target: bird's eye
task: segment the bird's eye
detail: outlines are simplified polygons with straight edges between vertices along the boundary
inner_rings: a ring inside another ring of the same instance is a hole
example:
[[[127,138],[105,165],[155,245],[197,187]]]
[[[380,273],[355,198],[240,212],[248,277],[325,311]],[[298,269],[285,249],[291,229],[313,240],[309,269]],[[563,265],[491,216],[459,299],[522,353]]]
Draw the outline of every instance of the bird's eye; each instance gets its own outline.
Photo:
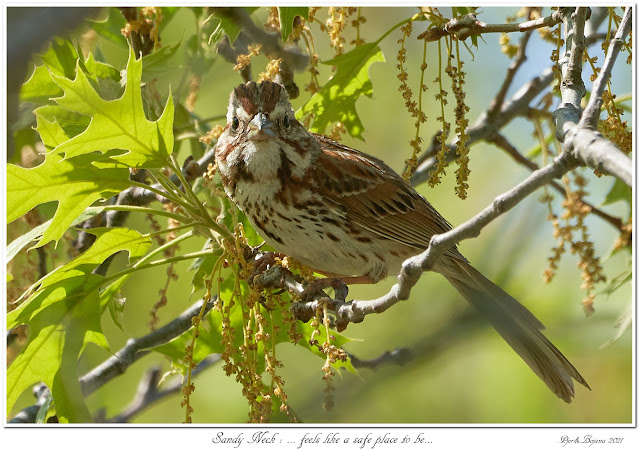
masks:
[[[232,128],[234,131],[238,129],[239,125],[239,120],[235,115],[232,120]]]
[[[290,127],[290,123],[289,118],[288,116],[284,116],[283,124],[285,128],[289,128]]]

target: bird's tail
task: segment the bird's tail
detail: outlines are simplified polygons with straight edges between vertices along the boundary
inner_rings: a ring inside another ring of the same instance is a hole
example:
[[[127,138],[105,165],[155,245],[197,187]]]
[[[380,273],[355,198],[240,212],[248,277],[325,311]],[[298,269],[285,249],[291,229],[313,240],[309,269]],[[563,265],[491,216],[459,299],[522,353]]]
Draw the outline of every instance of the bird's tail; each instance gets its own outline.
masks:
[[[450,257],[441,259],[437,269],[463,296],[470,303],[488,320],[503,338],[558,397],[569,403],[574,396],[573,379],[590,389],[587,383],[571,363],[542,333],[544,326],[532,313],[516,300],[485,277],[465,260]]]

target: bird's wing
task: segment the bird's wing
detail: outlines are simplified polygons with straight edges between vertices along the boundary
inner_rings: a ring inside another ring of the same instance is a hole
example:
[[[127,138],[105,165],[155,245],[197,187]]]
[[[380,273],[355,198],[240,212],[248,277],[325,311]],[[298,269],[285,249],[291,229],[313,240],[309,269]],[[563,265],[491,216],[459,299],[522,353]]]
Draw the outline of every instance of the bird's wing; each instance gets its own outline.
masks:
[[[451,226],[432,206],[432,205],[411,187],[395,172],[382,161],[341,144],[321,135],[314,135],[323,150],[315,164],[322,169],[316,171],[318,178],[318,185],[323,197],[331,201],[349,220],[377,235],[419,249],[426,249],[433,235],[449,231]],[[457,252],[452,250],[457,257]]]

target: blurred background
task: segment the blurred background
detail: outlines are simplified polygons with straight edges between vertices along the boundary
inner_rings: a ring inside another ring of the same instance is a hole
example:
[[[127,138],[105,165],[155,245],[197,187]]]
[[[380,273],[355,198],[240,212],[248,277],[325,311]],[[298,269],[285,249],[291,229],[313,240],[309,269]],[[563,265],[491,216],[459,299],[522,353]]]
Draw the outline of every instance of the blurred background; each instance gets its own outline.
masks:
[[[615,342],[604,346],[617,332],[616,319],[632,304],[631,282],[609,295],[598,294],[594,305],[596,312],[586,318],[581,301],[585,296],[575,255],[564,254],[552,284],[545,284],[542,277],[555,242],[546,204],[540,203],[541,190],[487,227],[477,239],[464,241],[459,248],[474,266],[530,309],[546,325],[546,335],[568,358],[590,384],[592,392],[579,385],[572,405],[556,398],[492,329],[480,320],[444,278],[435,273],[425,273],[409,298],[382,314],[368,316],[362,324],[351,324],[344,334],[353,340],[344,348],[362,360],[374,359],[388,351],[408,348],[414,357],[406,362],[359,369],[359,376],[344,371],[334,379],[335,405],[332,411],[323,410],[322,359],[294,345],[280,345],[277,350],[290,406],[305,423],[527,423],[604,424],[631,423],[633,407],[633,353],[630,329]],[[414,121],[405,108],[398,86],[396,59],[401,33],[397,29],[379,44],[387,62],[372,64],[370,71],[374,95],[357,100],[357,110],[364,125],[363,141],[344,136],[343,143],[382,159],[400,173],[411,152],[409,141],[414,138]],[[423,184],[416,188],[455,226],[475,216],[496,197],[527,177],[529,172],[496,147],[481,142],[471,148],[468,199],[460,200],[455,194],[454,165],[436,189]],[[465,88],[470,125],[487,108],[500,86],[510,61],[500,50],[498,33],[483,35],[471,54],[462,48],[467,76]],[[220,363],[197,376],[192,400],[194,423],[245,423],[248,409],[239,384],[225,375]],[[165,267],[133,276],[122,292],[127,301],[120,331],[106,313],[102,326],[113,351],[122,347],[129,337],[148,333],[149,312],[165,279]],[[91,411],[113,417],[131,402],[140,379],[152,365],[170,371],[170,362],[160,354],[150,354],[87,399]],[[194,111],[201,118],[225,115],[229,92],[242,81],[232,65],[218,58],[201,80]],[[608,224],[592,216],[586,222],[609,281],[626,269],[630,255],[625,251],[607,259],[618,233]],[[392,26],[418,12],[416,8],[363,8],[362,38],[371,43]],[[179,280],[170,284],[167,306],[160,311],[161,326],[189,307],[198,296],[191,296],[189,261],[176,265]],[[527,50],[528,59],[518,73],[507,96],[550,65],[552,47],[534,32]],[[105,40],[84,24],[74,35],[83,50],[95,52],[120,69],[125,68],[128,51]],[[178,393],[159,402],[133,419],[138,423],[180,423],[184,417]],[[196,17],[190,8],[177,11],[161,34],[162,44],[186,43],[196,30]],[[408,83],[417,93],[423,46],[415,37],[425,30],[427,22],[415,22],[412,37],[406,40]],[[537,144],[532,124],[517,118],[502,132],[524,155]],[[161,94],[176,93],[187,67],[186,45],[181,45],[169,62],[176,68],[158,81]],[[439,104],[435,99],[435,84],[423,97],[429,119],[422,132],[426,144],[439,129]],[[620,96],[632,92],[631,66],[625,63],[625,55],[618,59],[612,78],[613,91]],[[598,179],[585,169],[591,204],[600,205],[614,182],[609,176]],[[384,295],[397,279],[392,277],[374,286],[352,286],[349,298],[370,299]],[[501,24],[519,8],[487,7],[478,9],[480,21]],[[111,355],[91,345],[81,359],[80,373],[84,373]],[[327,37],[313,25],[319,57],[327,61],[334,56]],[[436,44],[429,46],[426,82],[434,80],[438,71]],[[308,72],[295,74],[302,95],[291,103],[297,111],[310,97],[302,88],[309,82]],[[609,213],[626,219],[629,205],[619,202],[605,207]],[[252,61],[254,77],[263,70],[268,59],[260,55]],[[26,391],[16,405],[15,412],[32,403],[32,395]],[[251,15],[258,25],[266,21],[267,9],[261,8]],[[321,82],[325,83],[331,75],[331,66],[319,65]],[[130,218],[127,226],[148,229],[148,223]],[[189,145],[181,146],[178,157],[181,162],[192,151]],[[202,242],[182,245],[183,252],[200,250]],[[453,118],[454,99],[451,91],[447,116]],[[591,55],[599,55],[599,66],[603,61],[601,48],[593,48]],[[587,88],[591,72],[587,64],[583,68]],[[554,212],[561,212],[560,200],[555,196]],[[633,124],[632,112],[626,110],[624,118]],[[106,9],[98,14],[96,21],[108,17]],[[120,255],[112,271],[126,260]],[[451,8],[439,8],[449,18]],[[347,42],[354,38],[346,31]],[[325,17],[325,7],[317,15]]]

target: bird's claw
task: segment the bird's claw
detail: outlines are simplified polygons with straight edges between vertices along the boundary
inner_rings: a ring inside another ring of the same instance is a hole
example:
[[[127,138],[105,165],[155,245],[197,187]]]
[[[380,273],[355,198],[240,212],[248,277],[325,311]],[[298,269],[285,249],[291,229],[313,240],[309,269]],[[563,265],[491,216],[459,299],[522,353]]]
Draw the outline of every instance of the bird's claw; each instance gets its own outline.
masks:
[[[304,290],[300,296],[301,300],[305,302],[312,301],[315,296],[328,287],[332,288],[335,294],[335,300],[340,300],[345,302],[348,294],[348,287],[340,278],[322,278],[310,281],[305,287]]]

